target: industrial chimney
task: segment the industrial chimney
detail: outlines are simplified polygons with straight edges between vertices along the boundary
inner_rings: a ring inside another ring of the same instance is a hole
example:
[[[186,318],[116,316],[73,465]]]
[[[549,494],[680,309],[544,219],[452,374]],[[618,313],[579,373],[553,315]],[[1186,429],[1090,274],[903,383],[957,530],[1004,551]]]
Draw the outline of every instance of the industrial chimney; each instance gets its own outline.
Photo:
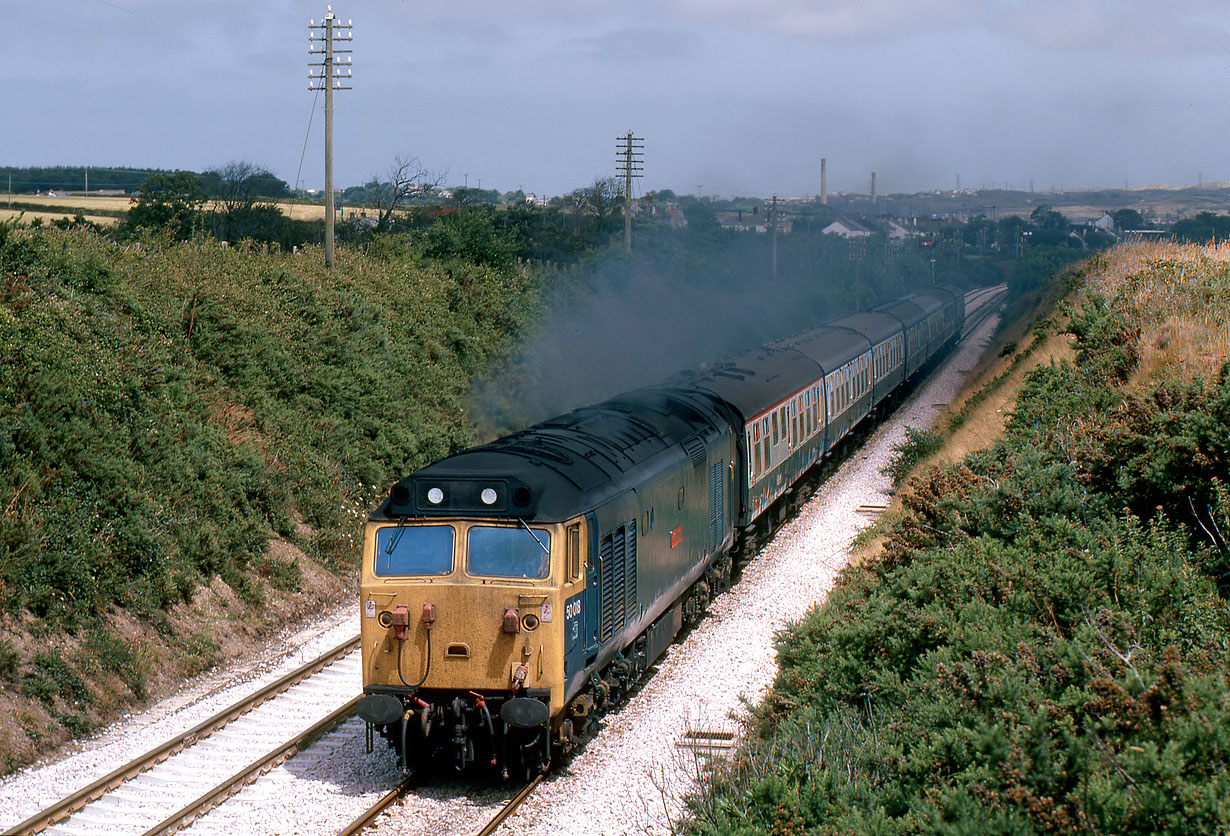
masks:
[[[820,196],[822,205],[827,205],[827,182],[826,159],[822,157],[820,164]]]

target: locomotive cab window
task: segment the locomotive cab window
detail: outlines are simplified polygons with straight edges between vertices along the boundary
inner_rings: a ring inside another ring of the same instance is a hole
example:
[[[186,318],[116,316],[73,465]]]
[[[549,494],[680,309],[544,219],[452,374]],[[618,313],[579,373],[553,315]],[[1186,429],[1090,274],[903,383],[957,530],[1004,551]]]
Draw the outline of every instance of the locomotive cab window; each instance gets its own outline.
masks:
[[[547,577],[550,567],[550,531],[540,528],[525,528],[474,526],[468,532],[466,570],[472,575],[492,577],[540,579]]]
[[[402,525],[381,527],[376,533],[376,545],[373,572],[378,577],[417,575],[446,575],[452,571],[455,530],[451,525],[428,525],[424,526]]]
[[[566,541],[568,576],[569,581],[575,581],[581,577],[580,539],[580,526],[575,524],[568,527],[566,531]]]

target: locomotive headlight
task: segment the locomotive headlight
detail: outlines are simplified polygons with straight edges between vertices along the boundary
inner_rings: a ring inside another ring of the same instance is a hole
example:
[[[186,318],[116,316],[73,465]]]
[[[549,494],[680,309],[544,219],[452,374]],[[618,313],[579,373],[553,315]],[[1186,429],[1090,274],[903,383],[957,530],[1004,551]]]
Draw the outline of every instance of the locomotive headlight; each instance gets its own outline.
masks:
[[[427,492],[427,499],[432,504],[437,505],[443,502],[444,498],[444,494],[441,488],[437,487],[432,487]]]
[[[481,491],[480,498],[485,505],[492,505],[496,503],[497,499],[497,493],[495,489],[491,488],[486,488]]]

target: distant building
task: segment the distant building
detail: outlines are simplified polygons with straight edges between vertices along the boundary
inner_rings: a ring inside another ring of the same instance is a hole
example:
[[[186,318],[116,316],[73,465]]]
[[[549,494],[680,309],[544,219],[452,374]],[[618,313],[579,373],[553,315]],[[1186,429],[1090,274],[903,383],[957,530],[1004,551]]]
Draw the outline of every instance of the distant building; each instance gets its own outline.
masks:
[[[874,234],[873,230],[864,224],[850,219],[841,219],[833,222],[823,229],[822,233],[828,235],[836,235],[846,238],[854,238],[869,237]]]
[[[1108,213],[1104,213],[1091,223],[1093,227],[1107,233],[1114,234],[1115,228],[1115,223],[1113,217]]]

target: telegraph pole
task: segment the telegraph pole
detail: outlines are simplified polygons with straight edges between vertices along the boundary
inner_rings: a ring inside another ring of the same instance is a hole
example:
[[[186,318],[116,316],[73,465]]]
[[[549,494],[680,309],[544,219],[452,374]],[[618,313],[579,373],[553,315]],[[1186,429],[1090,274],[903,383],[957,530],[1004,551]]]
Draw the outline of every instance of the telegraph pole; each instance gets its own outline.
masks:
[[[772,201],[769,212],[769,223],[771,230],[771,275],[774,282],[778,280],[778,258],[777,247],[778,227],[777,204],[777,197],[775,193],[772,197]]]
[[[631,202],[632,198],[632,179],[644,176],[639,172],[643,172],[643,138],[635,137],[631,129],[624,135],[618,138],[616,168],[617,174],[624,177],[624,203],[623,207],[625,223],[624,246],[625,252],[630,253],[632,248],[631,238],[632,212]]]
[[[334,42],[351,42],[352,36],[350,19],[343,27],[337,20],[329,5],[326,15],[321,24],[309,21],[309,56],[322,56],[322,62],[309,64],[309,91],[323,90],[325,94],[325,182],[326,198],[325,243],[326,265],[331,270],[334,266],[335,198],[333,180],[333,91],[353,89],[343,83],[348,83],[351,77],[350,58],[345,60],[346,72],[342,73],[342,63],[335,58],[339,54],[349,54],[351,49],[335,49]],[[315,72],[314,67],[320,67],[319,74]]]

